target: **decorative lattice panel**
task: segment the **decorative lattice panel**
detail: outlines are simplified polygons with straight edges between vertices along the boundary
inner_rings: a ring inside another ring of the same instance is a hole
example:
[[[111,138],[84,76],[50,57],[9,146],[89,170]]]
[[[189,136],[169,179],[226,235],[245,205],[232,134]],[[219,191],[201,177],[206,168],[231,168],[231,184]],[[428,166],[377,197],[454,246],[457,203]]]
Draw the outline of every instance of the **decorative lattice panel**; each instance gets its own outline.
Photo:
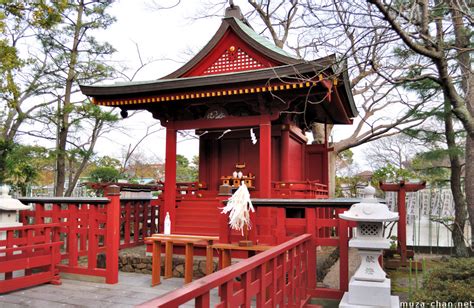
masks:
[[[242,49],[231,46],[226,50],[218,60],[204,71],[203,74],[206,75],[216,74],[237,71],[241,71],[261,68],[265,67],[264,65],[250,56],[244,51]]]
[[[379,233],[379,224],[369,223],[364,223],[360,224],[360,235],[365,236],[377,236]]]

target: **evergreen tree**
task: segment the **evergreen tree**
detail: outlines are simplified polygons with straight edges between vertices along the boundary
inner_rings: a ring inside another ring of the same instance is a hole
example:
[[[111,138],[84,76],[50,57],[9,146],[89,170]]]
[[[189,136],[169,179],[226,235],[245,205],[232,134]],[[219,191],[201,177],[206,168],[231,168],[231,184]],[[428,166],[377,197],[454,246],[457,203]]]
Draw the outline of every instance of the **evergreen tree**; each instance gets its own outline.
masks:
[[[95,143],[100,134],[104,124],[108,122],[112,122],[117,119],[108,112],[103,112],[100,108],[91,105],[85,106],[75,104],[73,95],[78,89],[78,83],[95,82],[108,77],[112,74],[111,67],[104,64],[107,57],[115,51],[109,43],[100,43],[91,35],[91,31],[98,29],[105,29],[115,21],[107,12],[113,1],[91,1],[77,0],[75,1],[68,1],[61,13],[62,22],[47,31],[41,31],[39,35],[43,48],[48,51],[48,55],[52,63],[53,70],[49,76],[55,81],[58,98],[57,110],[55,123],[57,127],[57,141],[56,150],[57,158],[55,194],[59,196],[71,194],[80,173],[84,169],[88,159],[92,156]],[[67,173],[68,151],[70,145],[73,141],[70,135],[75,124],[79,124],[77,113],[83,113],[85,118],[93,118],[93,130],[88,149],[79,149],[79,154],[83,157],[75,176],[71,176],[67,192],[64,191]]]

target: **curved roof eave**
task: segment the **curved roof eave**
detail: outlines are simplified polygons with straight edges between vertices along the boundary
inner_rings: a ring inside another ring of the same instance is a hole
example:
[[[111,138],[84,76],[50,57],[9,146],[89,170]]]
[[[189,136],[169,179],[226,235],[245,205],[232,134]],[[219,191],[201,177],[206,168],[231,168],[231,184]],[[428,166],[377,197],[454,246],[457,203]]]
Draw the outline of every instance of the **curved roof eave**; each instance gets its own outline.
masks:
[[[255,70],[202,76],[189,77],[170,79],[161,79],[143,82],[130,82],[118,84],[106,85],[80,85],[81,91],[86,95],[95,97],[100,96],[137,94],[155,91],[172,90],[192,87],[196,87],[231,84],[261,80],[267,81],[267,79],[288,77],[312,72],[317,73],[321,73],[326,70],[332,69],[331,65],[334,59],[334,55],[308,62],[303,62],[292,65],[285,65],[274,67]]]
[[[346,93],[350,108],[350,110],[352,113],[352,117],[356,117],[359,114],[354,100],[350,86],[351,86],[351,82],[349,78],[348,72],[347,61],[344,61],[342,69],[342,73],[344,89]]]

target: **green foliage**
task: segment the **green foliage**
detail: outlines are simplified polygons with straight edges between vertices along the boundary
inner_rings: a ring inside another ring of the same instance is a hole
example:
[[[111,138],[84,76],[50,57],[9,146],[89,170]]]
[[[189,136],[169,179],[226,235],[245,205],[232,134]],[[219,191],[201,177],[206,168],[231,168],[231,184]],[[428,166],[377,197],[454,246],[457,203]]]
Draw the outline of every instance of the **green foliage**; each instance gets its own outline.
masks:
[[[103,167],[98,167],[92,170],[88,175],[90,179],[91,182],[101,183],[102,182],[117,182],[117,181],[120,177],[120,172],[115,168],[111,166],[101,166]]]
[[[177,168],[176,172],[177,172],[176,178],[177,182],[194,182],[198,180],[198,165],[195,164],[199,161],[198,160],[195,155],[193,159],[193,164],[190,164],[189,160],[184,156],[178,154],[176,158],[177,164]]]
[[[67,4],[67,0],[53,1],[29,1],[7,0],[0,0],[0,91],[2,98],[8,98],[9,104],[15,103],[20,94],[23,84],[19,83],[16,79],[18,73],[28,67],[28,72],[32,77],[38,67],[38,63],[41,61],[39,56],[27,56],[23,58],[19,53],[17,47],[23,39],[34,36],[33,32],[49,30],[63,20],[61,15]],[[9,108],[15,108],[11,104]],[[27,45],[32,43],[28,40]]]
[[[81,120],[88,119],[99,120],[103,122],[107,122],[111,123],[115,122],[119,120],[118,115],[109,110],[102,109],[100,106],[95,105],[88,101],[86,101],[78,105],[76,105],[72,108],[75,114],[73,122],[80,125]]]
[[[398,237],[393,235],[394,236],[390,236],[390,248],[388,249],[393,250],[397,249]]]
[[[25,146],[9,142],[1,141],[0,144],[0,158],[2,167],[0,171],[0,183],[5,183],[11,185],[13,189],[19,190],[23,195],[26,194],[27,187],[35,183],[38,178],[43,166],[42,161],[46,160],[49,156],[49,151],[43,147],[35,146]]]
[[[5,183],[6,178],[8,177],[8,173],[10,168],[9,163],[11,162],[10,155],[14,148],[15,144],[11,141],[3,140],[0,139],[0,183]]]
[[[342,160],[345,164],[346,165],[351,165],[353,162],[353,158],[354,154],[352,150],[350,149],[348,149],[343,151],[339,153],[338,154],[338,159]]]
[[[428,181],[432,184],[442,184],[448,182],[450,175],[450,171],[449,167],[437,165],[435,161],[429,161],[422,158],[424,157],[416,157],[412,163],[414,169],[416,169],[420,179]]]
[[[363,179],[361,177],[357,176],[346,176],[342,177],[336,176],[336,184],[335,193],[336,197],[340,198],[343,197],[353,197],[353,198],[357,197],[357,188],[359,184],[363,183]],[[349,196],[343,194],[343,186],[349,188]]]
[[[121,163],[118,159],[108,156],[102,156],[95,160],[94,165],[95,163],[96,168],[101,167],[111,167],[116,169],[120,169],[121,167]]]
[[[74,72],[74,82],[79,83],[93,83],[111,76],[113,72],[113,68],[105,64],[105,57],[115,52],[115,50],[108,42],[98,42],[90,33],[96,29],[107,29],[116,19],[106,12],[111,5],[112,1],[102,1],[94,0],[83,4],[66,1],[66,5],[62,8],[61,15],[63,21],[46,30],[40,31],[38,37],[43,47],[54,59],[54,68],[60,68],[67,67]],[[71,77],[64,75],[68,70],[61,69],[50,72],[59,81]],[[74,20],[68,16],[77,16],[83,10],[83,15],[81,20]],[[74,38],[79,32],[78,41],[74,43]],[[64,87],[63,83],[60,87]]]
[[[421,302],[433,302],[441,300],[445,302],[468,302],[472,300],[472,292],[474,289],[474,258],[452,258],[447,261],[442,263],[434,268],[429,270],[424,276],[423,281],[423,288],[416,291],[411,299],[412,301]]]
[[[390,164],[387,164],[387,165],[374,171],[374,173],[372,179],[372,183],[374,186],[378,186],[379,181],[396,181],[400,179],[407,180],[411,178],[415,177],[415,174],[409,170],[405,169],[396,168],[396,167]]]

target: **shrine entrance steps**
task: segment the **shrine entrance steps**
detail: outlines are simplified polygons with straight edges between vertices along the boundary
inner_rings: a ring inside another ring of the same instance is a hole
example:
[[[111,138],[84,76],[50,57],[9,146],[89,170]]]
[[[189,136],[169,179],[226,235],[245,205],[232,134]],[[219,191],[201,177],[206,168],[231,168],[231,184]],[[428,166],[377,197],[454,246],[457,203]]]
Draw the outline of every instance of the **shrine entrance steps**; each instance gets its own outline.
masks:
[[[219,231],[221,211],[219,208],[222,207],[222,203],[217,198],[194,198],[196,199],[177,200],[176,207],[175,234],[200,235],[205,235],[214,236],[219,235]]]

